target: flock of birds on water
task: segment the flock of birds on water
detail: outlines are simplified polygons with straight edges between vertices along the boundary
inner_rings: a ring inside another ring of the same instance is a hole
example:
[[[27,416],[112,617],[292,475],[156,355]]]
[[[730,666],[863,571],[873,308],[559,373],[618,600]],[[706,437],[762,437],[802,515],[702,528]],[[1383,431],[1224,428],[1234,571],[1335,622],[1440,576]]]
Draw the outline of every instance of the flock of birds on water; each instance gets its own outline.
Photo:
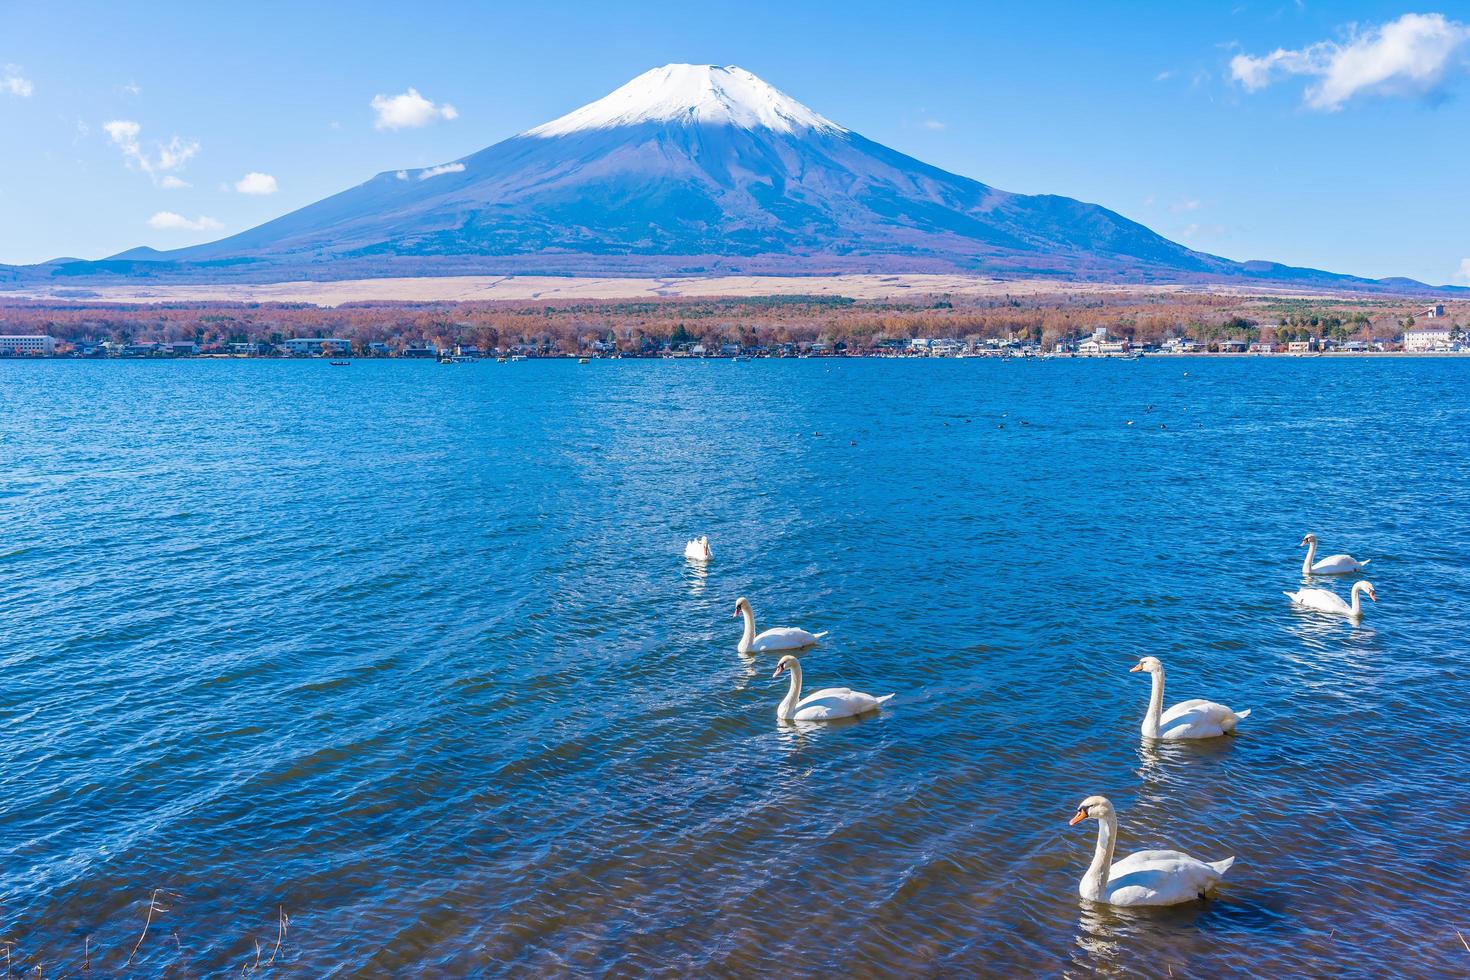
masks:
[[[1080,802],[1069,826],[1091,818],[1100,824],[1094,857],[1079,885],[1079,895],[1086,900],[1124,907],[1167,906],[1198,900],[1212,892],[1235,861],[1234,856],[1208,863],[1176,850],[1145,850],[1113,861],[1118,819],[1112,803],[1104,796],[1090,796]],[[825,688],[803,696],[801,663],[791,652],[814,647],[828,633],[783,626],[757,632],[754,611],[747,597],[737,599],[734,615],[745,620],[737,651],[744,656],[782,652],[772,679],[789,672],[789,689],[775,711],[780,721],[819,723],[876,712],[893,694],[877,697],[847,688]],[[1216,738],[1235,734],[1238,723],[1250,715],[1251,709],[1239,711],[1205,699],[1186,700],[1164,710],[1164,666],[1158,658],[1144,655],[1130,671],[1151,674],[1151,694],[1141,729],[1144,739],[1169,741]],[[1361,596],[1377,602],[1373,584],[1360,579],[1351,588],[1351,604],[1329,588],[1305,588],[1284,594],[1300,609],[1361,620]],[[1368,563],[1340,553],[1317,560],[1317,536],[1309,533],[1300,542],[1308,549],[1302,568],[1303,577],[1359,574]],[[701,564],[711,561],[712,553],[707,536],[686,543],[685,558]]]

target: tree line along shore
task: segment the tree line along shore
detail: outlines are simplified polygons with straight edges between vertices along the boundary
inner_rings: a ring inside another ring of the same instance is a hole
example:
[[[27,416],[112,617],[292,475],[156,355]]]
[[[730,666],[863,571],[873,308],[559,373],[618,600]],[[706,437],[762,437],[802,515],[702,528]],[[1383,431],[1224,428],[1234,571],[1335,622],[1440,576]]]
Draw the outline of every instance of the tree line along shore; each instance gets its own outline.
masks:
[[[335,307],[266,303],[103,304],[28,300],[0,305],[0,337],[52,337],[51,356],[432,356],[457,349],[528,356],[709,356],[826,353],[923,356],[997,352],[1108,354],[1159,351],[1187,353],[1454,350],[1470,347],[1470,301],[1429,305],[1400,297],[1255,297],[1210,294],[1058,295],[1047,297],[916,297],[903,301],[858,301],[841,297],[789,296],[635,301],[354,303]],[[9,355],[39,353],[10,349]]]

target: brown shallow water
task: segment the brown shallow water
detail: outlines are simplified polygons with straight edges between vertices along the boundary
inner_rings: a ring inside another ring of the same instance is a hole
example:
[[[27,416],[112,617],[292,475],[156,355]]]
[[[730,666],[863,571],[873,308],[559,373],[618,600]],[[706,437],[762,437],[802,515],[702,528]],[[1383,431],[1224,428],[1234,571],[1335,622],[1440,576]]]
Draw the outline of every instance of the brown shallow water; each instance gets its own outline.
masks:
[[[225,974],[274,944],[279,906],[293,916],[279,963],[300,974],[1034,974],[1088,976],[1465,975],[1470,852],[1464,660],[1470,558],[1467,363],[1440,360],[1261,361],[1154,359],[1137,363],[843,362],[412,365],[387,363],[0,363],[0,825],[10,853],[0,869],[0,911],[22,969],[125,971],[154,887],[170,892],[132,971]],[[1121,811],[1120,852],[1163,845],[1238,861],[1214,901],[1159,912],[1092,909],[1075,896],[1094,830],[1065,824],[1081,797],[1108,794]],[[843,684],[897,696],[878,717],[806,730],[776,724],[772,658],[741,660],[731,608],[745,594],[763,623],[832,631],[803,661],[809,686]],[[1145,652],[1167,663],[1170,701],[1202,695],[1253,711],[1238,738],[1151,750],[1137,736],[1148,684],[1126,671]],[[1298,586],[1303,531],[1365,558],[1380,597],[1361,625],[1294,612],[1280,592]],[[685,536],[709,533],[716,559],[703,574],[680,558]]]

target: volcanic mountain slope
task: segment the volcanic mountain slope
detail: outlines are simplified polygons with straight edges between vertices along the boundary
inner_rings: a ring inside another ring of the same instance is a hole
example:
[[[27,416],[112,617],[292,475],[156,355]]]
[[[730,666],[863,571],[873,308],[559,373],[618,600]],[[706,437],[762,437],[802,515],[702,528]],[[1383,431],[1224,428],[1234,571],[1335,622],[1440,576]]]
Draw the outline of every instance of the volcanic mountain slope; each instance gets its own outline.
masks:
[[[528,272],[630,274],[861,272],[954,272],[1136,281],[1198,281],[1247,278],[1347,284],[1371,282],[1267,263],[1239,263],[1193,251],[1105,208],[1059,196],[1013,194],[934,167],[850,132],[740,68],[672,64],[645,73],[598,101],[459,160],[433,167],[382,173],[363,184],[227,239],[169,252],[137,249],[82,268],[58,267],[57,273],[115,272],[174,278],[348,278],[357,276]]]

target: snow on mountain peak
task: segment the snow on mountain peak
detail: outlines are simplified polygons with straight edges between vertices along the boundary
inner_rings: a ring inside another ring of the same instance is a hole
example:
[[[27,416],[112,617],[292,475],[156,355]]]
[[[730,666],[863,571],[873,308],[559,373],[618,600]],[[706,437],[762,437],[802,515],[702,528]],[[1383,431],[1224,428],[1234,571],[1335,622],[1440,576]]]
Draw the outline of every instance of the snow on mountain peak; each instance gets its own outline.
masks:
[[[523,135],[535,137],[556,137],[584,131],[642,124],[680,122],[690,125],[731,125],[746,129],[762,128],[784,133],[807,130],[845,132],[845,130],[738,66],[670,64],[643,73],[610,94],[557,119],[529,130]]]

